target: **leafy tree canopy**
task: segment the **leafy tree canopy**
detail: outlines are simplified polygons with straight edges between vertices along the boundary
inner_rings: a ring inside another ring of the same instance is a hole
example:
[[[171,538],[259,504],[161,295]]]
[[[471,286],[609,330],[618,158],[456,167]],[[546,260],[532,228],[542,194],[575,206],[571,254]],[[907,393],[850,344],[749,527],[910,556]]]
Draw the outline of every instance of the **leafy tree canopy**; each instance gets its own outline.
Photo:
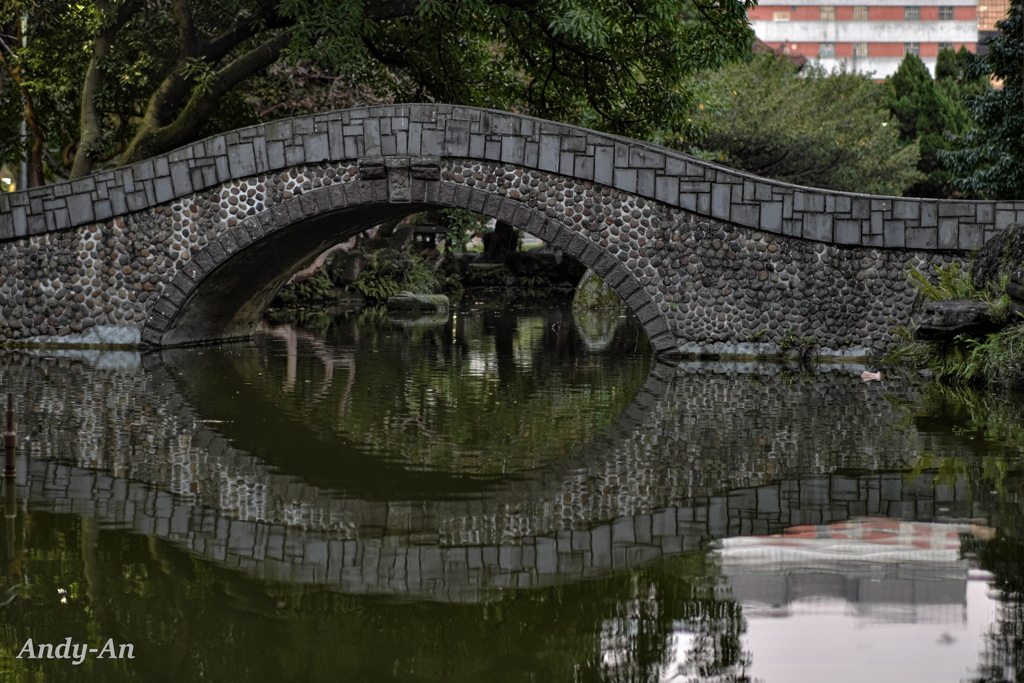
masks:
[[[649,139],[655,131],[684,129],[693,94],[685,78],[699,69],[713,69],[746,49],[752,37],[745,15],[753,0],[140,0],[6,0],[0,6],[0,159],[10,163],[28,157],[33,183],[42,183],[44,174],[82,176],[97,164],[130,163],[174,148],[207,134],[262,119],[362,102],[439,101],[511,110]],[[27,143],[19,138],[22,120],[30,128]]]
[[[970,99],[967,105],[978,127],[959,138],[956,150],[939,155],[953,170],[953,183],[968,196],[995,199],[1024,199],[1024,72],[1021,67],[1024,50],[1024,0],[1013,0],[1006,18],[995,25],[1002,31],[999,36],[989,41],[989,52],[970,67],[968,75],[979,79],[990,74],[1002,82],[1002,87]]]
[[[921,177],[915,168],[918,160],[917,144],[901,142],[898,127],[883,105],[881,89],[866,76],[840,71],[829,73],[817,65],[800,68],[784,57],[764,53],[747,62],[729,65],[707,78],[703,101],[694,109],[692,125],[703,132],[695,140],[679,140],[680,145],[692,144],[697,153],[756,174],[802,185],[859,192],[897,195]]]
[[[916,168],[922,173],[922,178],[904,191],[906,196],[945,198],[954,194],[949,171],[939,157],[939,153],[951,147],[951,137],[965,133],[973,124],[964,100],[963,92],[982,92],[988,85],[970,77],[967,73],[974,55],[962,48],[959,53],[948,50],[941,50],[936,69],[937,77],[934,81],[929,70],[918,56],[909,54],[904,58],[895,74],[887,79],[884,84],[886,106],[898,122],[901,140],[905,142],[917,141],[921,156]]]

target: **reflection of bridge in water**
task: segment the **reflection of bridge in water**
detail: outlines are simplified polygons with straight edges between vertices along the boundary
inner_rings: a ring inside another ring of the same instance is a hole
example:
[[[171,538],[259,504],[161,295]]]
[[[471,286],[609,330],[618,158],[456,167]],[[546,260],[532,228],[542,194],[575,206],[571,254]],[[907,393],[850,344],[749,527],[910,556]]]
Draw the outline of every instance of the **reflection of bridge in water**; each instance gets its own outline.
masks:
[[[267,466],[262,460],[236,448],[187,401],[173,365],[101,370],[71,363],[72,369],[50,373],[51,360],[24,357],[4,369],[5,383],[21,397],[22,434],[27,438],[19,462],[19,495],[34,507],[98,518],[105,525],[157,536],[211,561],[267,579],[331,585],[343,591],[466,601],[485,599],[497,588],[552,585],[642,565],[672,554],[703,548],[710,538],[773,533],[800,524],[822,525],[867,515],[924,521],[956,520],[983,515],[987,491],[972,491],[965,475],[903,474],[931,437],[896,424],[905,417],[876,386],[863,385],[842,371],[821,373],[814,381],[795,382],[773,373],[744,376],[717,374],[704,368],[656,367],[631,405],[603,434],[565,461],[487,485],[474,497],[392,502],[319,488]]]

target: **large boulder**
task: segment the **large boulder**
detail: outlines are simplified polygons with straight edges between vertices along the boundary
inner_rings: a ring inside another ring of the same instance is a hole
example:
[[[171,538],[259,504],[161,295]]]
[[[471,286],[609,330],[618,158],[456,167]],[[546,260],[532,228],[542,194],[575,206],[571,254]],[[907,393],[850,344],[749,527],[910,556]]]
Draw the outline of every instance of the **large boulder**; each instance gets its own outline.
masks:
[[[449,308],[449,300],[447,296],[435,294],[418,294],[406,291],[391,297],[387,299],[387,309],[397,311],[424,311],[446,312]]]
[[[1006,284],[1005,291],[1010,300],[1009,304],[1010,320],[1011,323],[1017,323],[1024,322],[1024,270],[1018,270],[1011,274],[1010,280]]]
[[[926,302],[914,333],[915,339],[923,341],[933,341],[952,340],[956,335],[981,336],[998,330],[1002,325],[991,317],[988,303],[981,300],[963,299]]]
[[[1024,224],[1012,224],[982,245],[975,253],[972,259],[970,274],[972,285],[979,290],[990,286],[997,286],[1008,275],[1024,267]]]

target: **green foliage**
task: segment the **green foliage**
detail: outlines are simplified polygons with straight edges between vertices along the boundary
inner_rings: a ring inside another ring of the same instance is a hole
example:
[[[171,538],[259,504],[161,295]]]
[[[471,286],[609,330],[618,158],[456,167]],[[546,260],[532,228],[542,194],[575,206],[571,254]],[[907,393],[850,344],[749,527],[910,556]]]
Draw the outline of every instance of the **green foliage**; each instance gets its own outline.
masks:
[[[1024,0],[1012,0],[1007,18],[996,24],[1002,33],[988,42],[989,52],[969,68],[969,75],[982,78],[990,73],[1002,82],[1002,87],[970,99],[967,105],[978,127],[959,138],[955,151],[938,154],[953,170],[953,183],[962,191],[971,196],[993,199],[1016,199],[1024,196],[1024,93],[1024,73],[1021,69],[1021,52],[1024,47]]]
[[[977,338],[959,335],[951,342],[930,344],[924,352],[917,356],[918,362],[932,371],[939,380],[970,385],[999,387],[1016,391],[1024,390],[1024,326],[1014,325],[982,338]]]
[[[426,261],[414,254],[389,250],[380,250],[369,255],[368,259],[353,286],[371,302],[384,302],[390,297],[404,291],[422,294],[429,294],[439,292],[446,283]]]
[[[927,275],[916,268],[911,268],[909,274],[910,281],[924,298],[930,301],[935,301],[955,299],[981,299],[992,305],[997,305],[1005,299],[1005,280],[1001,283],[980,289],[973,284],[969,274],[962,269],[959,263],[954,261],[944,266],[937,265],[933,266],[937,281],[930,280]]]
[[[804,336],[798,336],[793,329],[787,329],[778,344],[780,349],[784,351],[795,350],[801,362],[810,360],[817,343],[816,337],[810,335]]]
[[[447,230],[445,237],[449,250],[458,253],[464,252],[466,243],[475,238],[482,238],[489,230],[488,226],[489,218],[465,209],[455,208],[441,210],[441,219]]]
[[[812,66],[801,71],[787,59],[774,55],[758,55],[748,62],[732,65],[706,77],[702,104],[692,111],[692,128],[706,132],[696,138],[675,143],[684,146],[690,143],[701,156],[714,158],[752,173],[794,183],[839,190],[896,195],[921,178],[915,168],[918,161],[918,145],[899,141],[899,132],[884,107],[881,88],[865,76],[843,71],[828,72]]]
[[[902,61],[896,73],[884,81],[885,104],[899,123],[900,139],[905,142],[918,142],[921,156],[917,166],[923,177],[903,192],[908,196],[943,198],[951,197],[954,191],[949,171],[939,157],[939,153],[952,147],[951,137],[963,133],[971,127],[971,121],[957,79],[961,69],[958,54],[950,50],[943,50],[940,56],[941,68],[937,67],[938,77],[935,81],[919,56],[908,54]]]
[[[185,0],[181,2],[10,0],[0,4],[0,55],[0,163],[18,163],[28,152],[19,135],[26,96],[35,98],[38,132],[50,172],[67,175],[84,136],[94,125],[98,140],[90,145],[85,173],[95,164],[136,161],[218,131],[261,120],[362,103],[436,101],[511,110],[641,138],[651,138],[660,130],[683,130],[695,95],[687,77],[699,69],[712,69],[744,53],[753,37],[745,13],[754,0],[647,0],[639,4],[604,0],[424,0],[409,2],[349,0]],[[27,47],[20,46],[21,17],[29,17]],[[83,98],[88,81],[96,84],[95,93]],[[25,87],[14,87],[14,77],[20,74]]]
[[[333,286],[333,284],[325,269],[321,268],[315,275],[295,285],[296,294],[303,299],[315,299],[325,297]]]
[[[958,334],[952,341],[924,343],[915,341],[912,332],[904,326],[893,331],[904,341],[886,356],[887,362],[909,362],[932,371],[940,381],[977,385],[985,385],[1024,389],[1024,326],[1014,325],[980,338]],[[935,266],[936,282],[916,268],[910,269],[909,278],[922,297],[931,301],[958,299],[978,299],[989,303],[989,315],[996,322],[1005,322],[1010,314],[1008,297],[1005,293],[1006,279],[979,289],[958,263],[954,262],[944,267]]]

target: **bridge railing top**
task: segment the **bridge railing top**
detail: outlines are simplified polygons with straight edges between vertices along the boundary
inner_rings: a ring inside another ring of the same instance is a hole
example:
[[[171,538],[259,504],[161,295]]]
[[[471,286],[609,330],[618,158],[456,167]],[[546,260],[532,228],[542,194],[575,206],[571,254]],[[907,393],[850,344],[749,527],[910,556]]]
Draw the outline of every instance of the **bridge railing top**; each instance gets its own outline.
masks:
[[[888,197],[810,188],[767,179],[705,161],[654,144],[515,113],[444,104],[409,104],[362,107],[280,120],[223,133],[134,164],[69,181],[0,196],[0,240],[16,239],[90,224],[169,203],[235,180],[309,164],[414,156],[515,164],[549,173],[591,181],[665,203],[676,208],[747,227],[824,242],[879,247],[926,249],[973,249],[1010,224],[1024,221],[1024,201],[972,201]]]

